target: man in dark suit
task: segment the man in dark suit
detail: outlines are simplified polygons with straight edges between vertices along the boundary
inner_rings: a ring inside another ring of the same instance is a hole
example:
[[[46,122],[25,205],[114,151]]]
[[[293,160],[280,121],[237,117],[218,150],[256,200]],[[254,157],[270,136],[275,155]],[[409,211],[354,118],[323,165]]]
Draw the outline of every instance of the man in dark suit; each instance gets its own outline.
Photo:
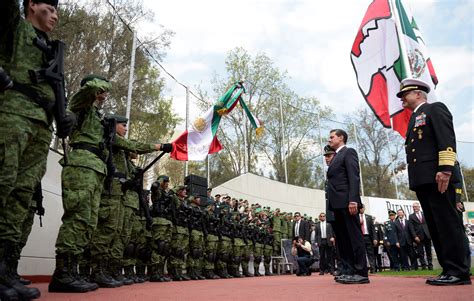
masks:
[[[430,233],[423,214],[420,210],[420,205],[418,202],[414,202],[412,206],[413,206],[414,213],[410,214],[409,219],[409,229],[410,235],[416,245],[417,252],[420,259],[420,263],[424,271],[428,267],[431,271],[433,268],[432,261],[431,242],[431,238]],[[425,253],[426,255],[426,261],[425,258]]]
[[[329,208],[334,211],[335,219],[334,229],[337,239],[337,246],[342,265],[342,275],[335,277],[336,282],[346,284],[358,283],[356,284],[369,283],[365,248],[362,233],[358,216],[358,207],[362,206],[360,195],[360,181],[358,155],[354,149],[346,147],[347,139],[347,133],[339,129],[330,131],[329,143],[330,147],[336,151],[336,153],[327,171],[327,191],[329,202]]]
[[[320,222],[315,225],[315,237],[317,245],[319,248],[320,261],[319,262],[320,271],[320,275],[324,275],[324,273],[334,273],[334,264],[333,249],[335,241],[335,237],[333,229],[331,224],[326,221],[326,217],[325,213],[320,213],[319,218]]]
[[[427,94],[430,90],[429,85],[421,80],[413,79],[404,79],[397,97],[401,98],[404,107],[413,111],[408,127],[406,137],[406,150],[408,166],[409,184],[411,190],[415,191],[423,209],[426,220],[437,255],[439,262],[443,269],[441,276],[426,280],[429,285],[449,285],[472,284],[469,275],[470,269],[467,258],[465,243],[465,233],[458,216],[455,199],[455,189],[452,183],[452,176],[456,159],[456,139],[453,125],[452,116],[447,107],[442,102],[427,103]]]
[[[296,237],[300,237],[304,239],[306,241],[310,241],[310,226],[308,222],[302,219],[301,215],[299,212],[295,212],[294,216],[295,220],[293,224],[293,239]]]
[[[396,212],[390,209],[389,214],[389,220],[384,223],[385,232],[384,233],[384,244],[387,250],[390,261],[390,267],[392,271],[400,271],[400,246],[396,232]]]
[[[383,249],[384,231],[383,225],[377,222],[374,217],[374,227],[375,231],[374,236],[375,243],[373,248],[375,257],[375,265],[374,272],[378,272],[377,271],[381,272],[383,269],[382,253]]]
[[[406,218],[403,209],[399,209],[397,212],[398,219],[395,222],[395,226],[397,237],[398,243],[397,247],[399,247],[400,251],[400,255],[401,265],[403,270],[410,270],[410,265],[411,263],[411,269],[416,270],[418,269],[413,247],[413,242],[410,235],[409,228],[409,222]],[[409,262],[410,258],[410,264]]]
[[[374,248],[377,244],[377,241],[375,237],[375,233],[374,218],[370,215],[365,214],[365,208],[363,204],[359,209],[359,218],[361,230],[363,235],[364,243],[366,251],[370,266],[370,272],[373,273],[375,272],[375,259]]]

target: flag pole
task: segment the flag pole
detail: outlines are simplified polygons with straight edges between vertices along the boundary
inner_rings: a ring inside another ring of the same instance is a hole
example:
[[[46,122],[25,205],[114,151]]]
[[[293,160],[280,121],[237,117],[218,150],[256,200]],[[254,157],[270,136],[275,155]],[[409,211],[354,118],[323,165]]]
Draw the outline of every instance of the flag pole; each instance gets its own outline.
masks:
[[[134,77],[136,46],[137,40],[135,31],[134,33],[133,31],[132,45],[131,60],[129,78],[128,90],[127,99],[126,113],[126,117],[128,120],[128,127],[130,128],[131,123],[130,122],[130,118],[131,104],[133,85]],[[126,131],[125,135],[125,139],[129,137],[129,131]]]
[[[410,65],[407,54],[407,49],[405,43],[405,39],[401,23],[400,22],[400,18],[396,4],[393,2],[397,0],[389,0],[389,5],[390,3],[391,10],[394,16],[394,19],[398,34],[398,39],[401,51],[400,55],[402,59],[403,63],[405,67],[405,73],[406,77],[412,77],[412,73]]]
[[[365,195],[364,190],[363,180],[362,171],[360,160],[358,160],[360,173],[360,179],[361,191],[361,195],[363,196]],[[353,122],[353,129],[356,142],[357,150],[358,154],[359,152],[359,141],[355,124]]]
[[[458,160],[461,176],[463,184],[463,188],[465,193],[466,202],[469,202],[469,198],[468,196],[467,189],[464,176],[462,169],[462,167],[460,163],[459,162]]]
[[[325,167],[325,162],[324,151],[323,142],[321,134],[321,124],[320,113],[318,110],[317,117],[318,121],[319,137],[319,138],[321,153],[324,154],[320,157],[322,157],[322,169],[324,176],[325,182],[327,178],[327,175],[325,171],[324,173]]]
[[[283,153],[285,143],[284,124],[283,116],[282,103],[281,97],[279,97],[280,116],[281,128],[281,135],[282,139],[281,143],[282,147],[281,151],[283,154],[284,165],[285,179],[285,183],[288,184],[288,180],[287,161],[287,155],[286,151],[284,152]]]
[[[186,112],[185,127],[187,131],[189,124],[189,88],[187,87],[185,87],[186,91]],[[184,174],[186,178],[188,175],[188,161],[185,161]]]
[[[398,188],[398,185],[396,181],[395,174],[393,166],[392,155],[390,147],[390,143],[389,136],[387,131],[385,131],[387,141],[387,145],[390,157],[390,161],[391,171],[395,188],[396,195],[397,199],[400,199]]]

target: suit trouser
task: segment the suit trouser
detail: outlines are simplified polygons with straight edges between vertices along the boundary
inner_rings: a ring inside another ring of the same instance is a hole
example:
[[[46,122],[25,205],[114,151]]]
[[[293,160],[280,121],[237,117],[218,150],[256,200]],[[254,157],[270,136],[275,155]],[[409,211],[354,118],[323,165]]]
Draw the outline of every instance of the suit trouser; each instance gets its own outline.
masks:
[[[430,239],[424,238],[426,239],[421,240],[420,243],[417,244],[416,248],[418,252],[418,255],[420,259],[420,263],[422,267],[428,266],[432,267],[432,255],[431,248],[432,244]],[[425,253],[426,255],[426,261],[425,258]]]
[[[388,253],[390,261],[390,266],[392,270],[399,270],[400,268],[400,249],[395,245],[391,245],[391,246],[387,248]]]
[[[409,269],[411,263],[411,268],[413,269],[417,269],[417,264],[416,257],[414,253],[414,249],[412,245],[407,243],[406,244],[400,247],[400,257],[401,265],[403,269]],[[410,258],[410,264],[409,262],[408,258],[409,260]]]
[[[423,209],[424,214],[431,236],[438,260],[443,269],[443,274],[459,277],[469,277],[469,269],[465,244],[467,240],[464,228],[460,222],[455,202],[455,188],[450,184],[446,192],[442,194],[437,190],[437,184],[432,184],[420,185],[415,191]]]
[[[353,274],[357,274],[367,278],[368,275],[366,253],[359,218],[355,215],[350,215],[350,214],[347,208],[334,210],[335,218],[334,229],[337,239],[337,244],[342,265],[342,273],[350,275]]]
[[[375,257],[374,253],[373,242],[370,237],[369,235],[364,235],[364,242],[366,250],[368,260],[370,265],[370,269],[372,270],[375,269]]]
[[[333,254],[333,247],[328,245],[327,239],[321,239],[321,243],[319,246],[320,260],[319,265],[320,263],[320,270],[323,272],[327,271],[331,272],[334,270],[333,261],[334,261]]]

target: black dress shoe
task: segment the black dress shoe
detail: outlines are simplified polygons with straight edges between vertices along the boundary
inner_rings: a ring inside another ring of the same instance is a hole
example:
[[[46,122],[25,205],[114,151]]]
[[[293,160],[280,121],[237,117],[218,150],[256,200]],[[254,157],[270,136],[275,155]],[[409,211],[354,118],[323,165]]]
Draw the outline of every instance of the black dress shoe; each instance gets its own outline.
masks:
[[[441,279],[446,279],[444,278],[450,277],[444,274],[442,274],[435,277],[429,278],[426,281],[427,284],[429,284],[434,281]]]
[[[349,275],[342,278],[337,279],[336,282],[343,284],[366,284],[370,283],[369,279],[370,278],[359,275],[355,274],[356,275]]]
[[[442,275],[440,278],[427,282],[427,284],[439,286],[459,285],[471,285],[472,283],[469,277],[465,277],[461,278],[460,277],[444,275],[444,278]]]

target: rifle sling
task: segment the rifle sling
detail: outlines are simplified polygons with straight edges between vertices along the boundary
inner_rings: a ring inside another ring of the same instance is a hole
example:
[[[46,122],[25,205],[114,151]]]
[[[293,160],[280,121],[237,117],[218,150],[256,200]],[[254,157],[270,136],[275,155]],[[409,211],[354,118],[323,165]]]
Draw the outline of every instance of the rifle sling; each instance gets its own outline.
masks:
[[[73,143],[75,144],[71,144],[71,146],[73,149],[77,149],[86,150],[94,154],[98,157],[105,163],[107,163],[107,158],[101,149],[91,145],[84,143]]]

